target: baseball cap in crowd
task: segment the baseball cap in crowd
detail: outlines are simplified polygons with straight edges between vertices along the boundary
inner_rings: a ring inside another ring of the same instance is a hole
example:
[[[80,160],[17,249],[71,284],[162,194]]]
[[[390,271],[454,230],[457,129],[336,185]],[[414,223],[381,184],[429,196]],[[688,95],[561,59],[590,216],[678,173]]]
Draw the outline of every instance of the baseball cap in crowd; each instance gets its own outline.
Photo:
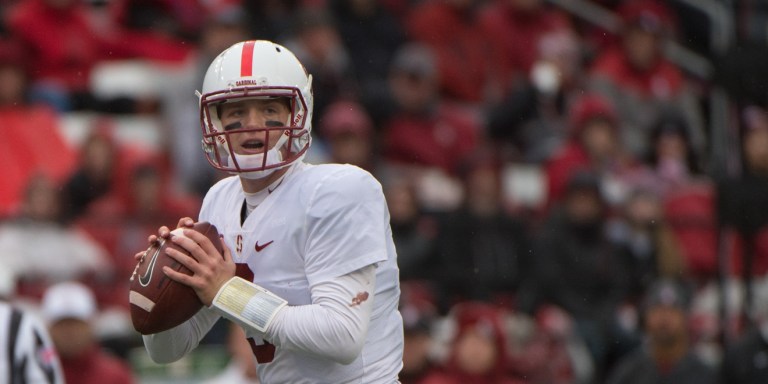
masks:
[[[82,284],[75,282],[64,282],[52,286],[47,289],[42,300],[42,314],[51,323],[64,319],[77,319],[89,322],[96,312],[96,305],[94,296],[90,289]]]
[[[320,122],[320,131],[327,137],[332,137],[338,134],[346,133],[350,133],[362,136],[369,136],[373,130],[373,124],[366,112],[358,103],[349,101],[338,101],[328,106]]]
[[[393,60],[392,67],[392,71],[398,73],[404,73],[426,78],[435,76],[437,71],[435,60],[431,51],[427,46],[416,43],[411,43],[400,48],[397,52]]]

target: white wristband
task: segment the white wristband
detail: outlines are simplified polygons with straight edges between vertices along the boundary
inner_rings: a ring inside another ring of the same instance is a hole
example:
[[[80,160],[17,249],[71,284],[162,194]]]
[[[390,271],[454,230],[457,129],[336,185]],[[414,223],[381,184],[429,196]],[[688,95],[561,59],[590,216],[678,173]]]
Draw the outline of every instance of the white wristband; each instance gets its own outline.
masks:
[[[237,322],[263,333],[269,326],[278,311],[287,305],[287,301],[257,285],[236,276],[226,282],[214,298],[211,307],[223,313],[227,317]]]

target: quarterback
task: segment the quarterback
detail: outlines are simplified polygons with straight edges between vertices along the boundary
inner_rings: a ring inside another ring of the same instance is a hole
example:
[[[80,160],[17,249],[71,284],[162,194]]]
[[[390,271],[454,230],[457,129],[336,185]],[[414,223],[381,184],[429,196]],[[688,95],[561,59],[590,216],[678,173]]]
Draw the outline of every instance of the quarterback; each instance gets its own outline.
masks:
[[[212,166],[233,174],[214,185],[205,196],[198,220],[215,224],[225,246],[221,256],[208,238],[188,228],[194,222],[190,217],[179,220],[182,236],[172,236],[168,227],[159,228],[158,235],[169,239],[188,251],[191,256],[170,249],[167,254],[192,270],[192,276],[165,269],[168,277],[194,288],[205,307],[189,320],[167,331],[143,337],[151,359],[162,364],[177,360],[193,349],[221,316],[242,326],[254,353],[261,383],[396,383],[402,363],[403,336],[401,315],[397,310],[400,292],[396,255],[391,236],[388,212],[380,185],[370,174],[354,166],[334,164],[310,165],[301,161],[311,142],[312,78],[289,49],[268,41],[246,41],[233,45],[218,56],[208,68],[199,97],[204,152]]]

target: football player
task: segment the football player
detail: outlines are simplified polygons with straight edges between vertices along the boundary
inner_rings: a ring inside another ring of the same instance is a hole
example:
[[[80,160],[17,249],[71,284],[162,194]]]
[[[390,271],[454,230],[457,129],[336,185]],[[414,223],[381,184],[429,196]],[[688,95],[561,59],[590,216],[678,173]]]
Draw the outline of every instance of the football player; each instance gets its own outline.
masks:
[[[157,232],[187,250],[191,256],[170,249],[167,254],[194,272],[189,276],[165,268],[164,273],[170,278],[194,288],[205,307],[188,321],[168,331],[143,337],[151,359],[162,364],[177,360],[195,348],[221,315],[243,327],[257,361],[261,383],[396,383],[402,364],[403,332],[402,319],[397,309],[400,291],[395,249],[391,237],[388,212],[380,184],[367,172],[347,164],[309,165],[302,160],[311,142],[311,123],[313,107],[312,78],[293,54],[283,46],[267,41],[244,41],[229,47],[212,62],[205,76],[200,101],[204,153],[213,167],[233,174],[214,185],[205,196],[198,220],[213,223],[221,233],[225,251],[221,256],[206,237],[188,228],[194,223],[192,218],[182,218],[172,236],[167,226]]]

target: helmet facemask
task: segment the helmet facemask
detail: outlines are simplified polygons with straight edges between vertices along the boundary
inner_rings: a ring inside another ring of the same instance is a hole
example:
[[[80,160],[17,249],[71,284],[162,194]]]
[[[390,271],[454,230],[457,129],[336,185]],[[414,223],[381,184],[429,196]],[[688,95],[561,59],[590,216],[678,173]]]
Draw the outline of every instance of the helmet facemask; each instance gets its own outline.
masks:
[[[309,132],[307,105],[299,89],[290,87],[264,87],[244,86],[202,95],[200,101],[201,121],[203,125],[203,150],[212,167],[251,179],[260,179],[303,158],[309,146],[311,139]],[[223,128],[219,113],[221,106],[226,103],[251,99],[274,99],[284,98],[288,99],[290,113],[287,121],[267,121],[264,127],[244,127],[240,125]],[[264,151],[256,154],[239,154],[235,152],[231,135],[236,134],[246,134],[250,132],[263,132],[265,137],[264,142]],[[270,142],[270,134],[277,131],[281,132],[275,143]]]

